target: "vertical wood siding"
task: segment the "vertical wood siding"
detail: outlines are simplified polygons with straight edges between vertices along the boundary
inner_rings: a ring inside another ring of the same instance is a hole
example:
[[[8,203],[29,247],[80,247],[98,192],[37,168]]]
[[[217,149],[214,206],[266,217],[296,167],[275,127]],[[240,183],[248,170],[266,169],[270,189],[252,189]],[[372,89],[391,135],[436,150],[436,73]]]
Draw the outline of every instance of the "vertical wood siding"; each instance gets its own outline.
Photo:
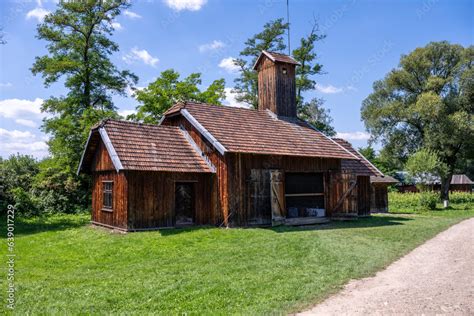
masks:
[[[300,157],[242,154],[227,154],[227,164],[228,168],[227,172],[229,199],[228,197],[229,209],[229,224],[235,226],[244,226],[256,224],[268,224],[271,219],[271,204],[269,186],[270,175],[269,170],[280,170],[283,172],[322,172],[325,178],[328,179],[332,173],[340,170],[340,159],[335,159]],[[332,190],[326,190],[328,196]],[[262,209],[256,209],[256,207],[262,207]]]
[[[109,226],[127,229],[127,180],[124,175],[123,172],[117,173],[104,144],[100,141],[96,150],[91,167],[93,180],[92,193],[92,209],[91,220],[94,222]],[[112,211],[106,210],[103,209],[103,181],[113,181],[113,206]]]
[[[266,57],[263,58],[265,59],[261,62],[258,74],[258,89],[259,109],[268,109],[280,116],[296,117],[296,94],[295,71],[295,65],[278,63],[274,63]],[[286,74],[284,74],[283,69],[285,69]]]
[[[361,216],[365,216],[370,215],[370,209],[371,191],[370,176],[357,176],[357,187],[358,211],[358,215]]]
[[[112,171],[107,171],[97,172],[93,174],[92,203],[92,221],[98,223],[108,226],[119,227],[117,228],[127,229],[127,180],[123,173],[123,172],[118,173],[114,170]],[[103,209],[103,181],[113,181],[113,207],[111,211]]]
[[[211,209],[211,199],[212,175],[208,174],[192,173],[150,172],[127,171],[126,175],[128,182],[129,229],[141,229],[165,227],[175,227],[175,182],[189,182],[194,185],[195,197],[194,205],[195,211],[195,225],[217,224],[217,220],[213,216]]]
[[[371,212],[388,212],[388,192],[387,185],[385,184],[380,184],[374,183],[371,187]]]

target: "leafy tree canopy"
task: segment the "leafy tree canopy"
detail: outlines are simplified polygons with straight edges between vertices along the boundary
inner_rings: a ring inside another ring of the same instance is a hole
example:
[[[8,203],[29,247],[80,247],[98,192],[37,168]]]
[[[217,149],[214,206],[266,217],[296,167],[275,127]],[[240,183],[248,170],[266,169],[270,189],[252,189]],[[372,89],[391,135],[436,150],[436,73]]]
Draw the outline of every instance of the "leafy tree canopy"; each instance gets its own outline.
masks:
[[[158,123],[161,118],[163,113],[178,102],[191,101],[203,102],[216,105],[221,105],[221,101],[225,98],[225,83],[224,79],[215,80],[205,91],[201,91],[198,86],[201,85],[201,73],[193,73],[180,81],[180,74],[171,68],[162,72],[157,79],[142,90],[136,90],[136,99],[141,103],[137,108],[137,114],[130,115],[128,119],[143,121],[146,123]]]
[[[416,49],[409,54],[401,57],[399,68],[394,69],[382,80],[375,82],[373,87],[374,91],[363,101],[362,112],[362,118],[368,130],[373,136],[373,140],[381,140],[387,151],[404,163],[409,156],[422,148],[436,152],[441,162],[447,165],[448,171],[443,178],[442,198],[447,198],[452,174],[463,160],[468,159],[474,145],[473,109],[474,105],[474,46],[465,48],[460,45],[454,45],[447,42],[433,42],[424,47]]]
[[[299,107],[298,116],[302,119],[310,123],[320,131],[324,133],[329,136],[335,136],[336,132],[332,125],[333,120],[330,114],[330,110],[325,108],[324,107],[324,100],[315,98],[309,102],[305,102]]]
[[[298,116],[303,119],[308,121],[323,132],[332,136],[336,133],[331,125],[332,119],[328,110],[323,107],[325,100],[315,98],[307,102],[304,101],[303,92],[314,90],[316,82],[314,76],[322,73],[322,65],[316,62],[317,56],[315,49],[316,42],[326,37],[323,35],[319,34],[318,25],[315,21],[310,32],[307,36],[300,39],[298,47],[292,51],[293,58],[301,64],[296,69],[296,85]],[[289,25],[283,22],[283,19],[276,19],[265,24],[262,31],[254,35],[245,42],[245,46],[235,61],[240,70],[240,76],[235,79],[235,86],[232,92],[236,93],[236,100],[248,104],[254,108],[258,108],[258,75],[252,68],[262,51],[262,50],[278,52],[284,52],[287,47],[285,43],[284,35]]]
[[[52,116],[44,121],[43,129],[53,137],[49,140],[50,151],[54,157],[62,158],[70,169],[74,169],[79,160],[82,147],[91,125],[103,118],[117,116],[111,100],[112,94],[125,95],[126,87],[130,84],[136,83],[137,77],[128,71],[119,71],[109,59],[110,54],[118,51],[118,45],[109,39],[113,31],[112,21],[121,11],[129,6],[128,1],[124,0],[96,1],[60,1],[56,11],[47,15],[42,23],[37,27],[37,38],[47,41],[48,54],[37,58],[31,70],[34,75],[41,74],[47,87],[56,82],[61,78],[68,91],[66,96],[52,97],[44,102],[42,110]]]
[[[429,150],[425,149],[421,149],[414,154],[410,156],[406,164],[405,168],[411,178],[417,182],[419,187],[423,190],[426,190],[427,187],[440,177],[444,176],[447,170],[447,166],[441,162],[437,155],[433,152]]]
[[[130,3],[126,0],[111,0],[105,1],[87,0],[85,1],[60,1],[55,11],[47,15],[37,29],[37,38],[46,41],[47,54],[36,58],[31,70],[34,75],[41,75],[47,88],[61,79],[67,91],[66,95],[53,96],[43,102],[42,111],[49,114],[45,120],[42,128],[50,137],[48,142],[51,158],[44,162],[35,180],[37,193],[45,210],[70,212],[87,208],[88,199],[84,198],[88,184],[86,177],[75,174],[85,142],[91,126],[102,119],[110,117],[119,117],[112,102],[112,95],[125,95],[127,86],[137,83],[138,77],[126,70],[120,70],[110,61],[110,56],[119,50],[118,45],[109,38],[113,32],[113,21]],[[57,191],[58,186],[63,189]]]

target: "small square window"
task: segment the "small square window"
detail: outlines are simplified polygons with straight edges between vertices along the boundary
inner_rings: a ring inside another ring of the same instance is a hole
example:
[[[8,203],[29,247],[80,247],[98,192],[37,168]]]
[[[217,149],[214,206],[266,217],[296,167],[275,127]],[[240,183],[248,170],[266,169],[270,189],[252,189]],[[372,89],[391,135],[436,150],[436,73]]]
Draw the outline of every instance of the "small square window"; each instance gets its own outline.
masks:
[[[105,209],[112,210],[113,206],[113,182],[109,181],[104,181],[103,184],[103,208]]]

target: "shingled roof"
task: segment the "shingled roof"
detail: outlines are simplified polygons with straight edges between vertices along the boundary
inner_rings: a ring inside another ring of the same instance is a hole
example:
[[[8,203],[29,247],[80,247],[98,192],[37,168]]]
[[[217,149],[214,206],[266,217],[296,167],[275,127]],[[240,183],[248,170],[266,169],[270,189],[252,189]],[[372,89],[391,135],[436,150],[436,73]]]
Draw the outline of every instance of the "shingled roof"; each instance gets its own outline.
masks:
[[[257,59],[254,65],[253,69],[256,70],[262,58],[265,56],[267,57],[274,62],[286,63],[289,64],[300,65],[300,63],[295,60],[290,56],[283,54],[275,52],[271,52],[263,50]]]
[[[352,147],[350,143],[343,139],[337,138],[332,139],[359,158],[359,160],[342,160],[341,166],[343,170],[350,171],[360,175],[370,176],[370,181],[373,183],[385,183],[389,184],[398,183],[398,181],[392,177],[386,176],[371,163],[365,157]]]
[[[320,132],[302,120],[291,118],[278,117],[270,111],[261,111],[250,109],[230,107],[188,102],[189,103],[176,105],[164,115],[168,117],[180,113],[198,125],[216,141],[223,151],[239,153],[247,153],[273,155],[299,156],[349,159],[357,159],[354,155]]]
[[[464,174],[457,174],[452,176],[451,184],[474,184],[474,182],[471,180],[470,180],[468,176]]]
[[[87,170],[86,166],[90,164],[93,158],[94,151],[94,145],[101,139],[104,143],[117,170],[167,171],[172,172],[213,172],[212,167],[208,163],[196,150],[179,127],[169,126],[162,126],[125,121],[115,120],[105,120],[92,128],[90,136],[78,170]]]

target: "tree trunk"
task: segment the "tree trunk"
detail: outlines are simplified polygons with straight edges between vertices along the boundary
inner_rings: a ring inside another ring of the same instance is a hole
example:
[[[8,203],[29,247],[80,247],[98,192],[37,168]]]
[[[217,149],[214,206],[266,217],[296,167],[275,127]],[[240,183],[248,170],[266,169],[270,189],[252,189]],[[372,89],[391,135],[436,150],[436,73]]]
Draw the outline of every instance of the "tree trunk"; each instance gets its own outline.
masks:
[[[447,200],[449,201],[449,191],[450,183],[452,179],[452,173],[450,173],[446,175],[448,176],[442,178],[441,188],[440,192],[441,198],[442,201]]]

